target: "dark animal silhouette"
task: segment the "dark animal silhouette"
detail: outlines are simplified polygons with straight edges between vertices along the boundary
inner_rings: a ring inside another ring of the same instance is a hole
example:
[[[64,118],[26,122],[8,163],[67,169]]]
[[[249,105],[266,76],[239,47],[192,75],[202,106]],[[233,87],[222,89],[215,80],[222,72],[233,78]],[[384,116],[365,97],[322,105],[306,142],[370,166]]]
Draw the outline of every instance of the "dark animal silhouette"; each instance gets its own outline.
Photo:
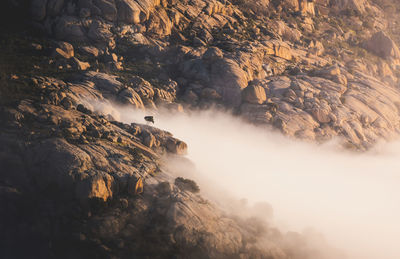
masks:
[[[154,124],[154,117],[152,116],[145,116],[144,119],[148,122],[150,122]]]

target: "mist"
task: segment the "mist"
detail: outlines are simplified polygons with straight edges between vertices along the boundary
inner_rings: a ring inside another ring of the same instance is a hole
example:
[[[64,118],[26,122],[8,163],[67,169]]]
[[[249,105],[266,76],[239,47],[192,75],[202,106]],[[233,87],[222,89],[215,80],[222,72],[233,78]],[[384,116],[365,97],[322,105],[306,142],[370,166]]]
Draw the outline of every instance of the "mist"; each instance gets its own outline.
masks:
[[[292,231],[303,232],[312,229],[323,234],[329,244],[345,252],[349,259],[400,259],[400,248],[398,244],[400,237],[400,179],[398,168],[400,157],[400,142],[382,143],[369,152],[359,153],[342,150],[335,141],[322,145],[303,142],[287,138],[269,128],[259,128],[227,113],[216,111],[200,111],[187,113],[158,112],[155,116],[155,126],[168,131],[187,143],[189,148],[187,158],[191,160],[196,168],[196,173],[187,171],[179,162],[171,166],[182,169],[178,174],[185,174],[199,183],[203,195],[223,204],[222,197],[233,197],[238,200],[245,199],[249,206],[265,201],[273,207],[273,217],[266,215],[281,231]],[[144,112],[129,108],[96,104],[94,109],[111,114],[117,119],[127,123],[143,123]]]

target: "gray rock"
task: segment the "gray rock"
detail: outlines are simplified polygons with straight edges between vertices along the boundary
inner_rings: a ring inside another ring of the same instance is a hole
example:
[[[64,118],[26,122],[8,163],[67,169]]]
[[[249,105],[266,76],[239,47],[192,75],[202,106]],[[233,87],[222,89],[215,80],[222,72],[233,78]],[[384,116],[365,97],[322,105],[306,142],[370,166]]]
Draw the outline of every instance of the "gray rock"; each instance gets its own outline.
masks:
[[[91,24],[87,35],[90,39],[98,43],[107,43],[107,44],[111,41],[113,41],[114,35],[110,32],[111,26],[107,24],[97,20],[94,20]]]
[[[385,33],[381,31],[380,31],[372,35],[372,36],[365,44],[365,46],[368,50],[372,52],[378,56],[385,58],[387,58],[391,57],[396,59],[400,58],[400,53],[399,49],[394,41]]]
[[[34,20],[39,21],[43,20],[46,16],[46,8],[47,0],[33,0],[31,3],[31,9],[30,9],[32,17]]]
[[[66,42],[56,42],[55,44],[55,48],[53,51],[53,52],[52,56],[58,58],[70,59],[70,58],[74,57],[74,49],[72,45],[70,43]]]
[[[85,78],[90,81],[94,82],[97,89],[114,94],[116,94],[123,88],[123,84],[117,80],[117,77],[108,74],[90,71],[85,74]]]
[[[144,107],[143,103],[139,95],[131,88],[127,88],[125,89],[119,93],[118,98],[122,103],[131,104],[135,106],[136,108],[143,109]]]
[[[82,24],[80,20],[75,17],[69,16],[62,16],[58,18],[57,18],[55,22],[54,30],[54,34],[57,39],[70,41],[73,42],[83,42],[87,40],[86,34]]]
[[[168,139],[166,144],[168,151],[174,154],[180,155],[184,155],[187,154],[187,144],[184,142],[171,137]]]
[[[88,56],[92,58],[96,58],[98,57],[100,52],[99,51],[96,47],[90,46],[82,46],[84,47],[79,47],[79,52],[83,55]]]
[[[141,21],[141,10],[140,6],[136,1],[126,0],[122,0],[117,2],[118,12],[118,18],[121,22],[129,24],[139,24]]]
[[[262,86],[256,85],[253,85],[249,86],[243,90],[243,100],[249,103],[256,104],[260,104],[264,103],[267,99],[265,90]]]
[[[87,62],[83,62],[76,58],[76,57],[72,57],[74,58],[71,58],[70,62],[73,68],[77,70],[84,71],[90,68],[90,64]]]
[[[223,58],[223,53],[219,48],[215,47],[211,47],[204,53],[203,58],[203,59],[208,60],[214,60],[218,59]]]
[[[93,0],[93,3],[100,9],[102,17],[107,20],[110,21],[115,21],[117,17],[117,10],[115,5],[114,0]]]

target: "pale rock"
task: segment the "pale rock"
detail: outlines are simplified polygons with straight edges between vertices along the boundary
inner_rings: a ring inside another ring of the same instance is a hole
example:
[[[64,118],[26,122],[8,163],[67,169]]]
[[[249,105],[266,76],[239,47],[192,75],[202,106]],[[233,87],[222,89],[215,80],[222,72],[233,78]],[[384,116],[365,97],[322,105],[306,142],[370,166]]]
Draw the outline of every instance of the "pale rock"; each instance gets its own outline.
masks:
[[[159,104],[172,103],[175,99],[175,98],[172,94],[165,90],[156,88],[155,90],[154,88],[154,98],[157,104]]]
[[[400,52],[396,44],[387,34],[382,31],[378,31],[380,32],[375,33],[365,44],[366,49],[372,52],[378,56],[387,59],[391,57],[392,58],[396,59],[400,58]]]
[[[92,58],[96,58],[98,57],[100,52],[99,51],[96,47],[90,46],[83,46],[78,49],[81,54],[88,56]]]
[[[65,42],[57,42],[54,50],[52,56],[58,58],[60,57],[65,59],[69,59],[73,57],[74,57],[74,50],[73,46],[69,43]]]
[[[300,31],[296,29],[292,28],[289,27],[285,22],[280,20],[277,20],[272,22],[272,25],[275,30],[277,34],[282,35],[282,38],[285,40],[292,42],[298,42],[300,39],[302,35]]]
[[[123,87],[122,83],[118,81],[116,76],[110,75],[108,74],[91,71],[85,74],[86,79],[95,83],[96,88],[100,90],[106,91],[115,94],[117,94]]]
[[[339,11],[350,10],[356,11],[357,12],[360,14],[361,14],[365,13],[366,9],[369,5],[367,0],[334,0],[330,3],[332,7]]]
[[[260,104],[264,103],[267,99],[265,90],[262,86],[256,85],[251,85],[244,89],[242,95],[243,93],[243,100],[249,103],[256,104]]]
[[[204,60],[211,61],[223,58],[223,53],[219,48],[215,47],[209,47],[205,53],[204,52],[203,58]]]
[[[266,104],[261,105],[245,103],[240,106],[240,114],[245,118],[252,122],[257,123],[269,123],[273,119],[273,115],[271,114],[275,113],[270,105]]]
[[[315,9],[314,2],[309,0],[299,0],[299,9],[302,15],[316,16],[315,15]]]
[[[230,106],[237,107],[241,104],[241,90],[247,87],[248,83],[246,72],[243,71],[237,63],[230,59],[223,59],[215,61],[211,65],[211,83],[215,86],[217,91],[220,92],[224,103]]]
[[[331,121],[330,112],[331,111],[324,109],[316,108],[312,110],[312,114],[316,119],[319,123],[329,123]]]
[[[265,47],[265,54],[269,55],[273,55],[288,60],[292,60],[293,56],[293,53],[289,45],[286,43],[282,41],[276,40],[270,40],[272,41],[268,41],[264,42]]]
[[[93,199],[97,199],[101,200],[105,202],[112,197],[113,193],[111,188],[113,183],[113,179],[110,175],[106,174],[100,175],[91,176],[84,180],[78,181],[76,189],[76,194],[78,199],[82,200]]]
[[[142,132],[142,134],[143,144],[148,147],[151,148],[155,146],[156,146],[157,141],[155,137],[152,133],[147,130],[146,130]]]
[[[118,96],[118,97],[121,102],[131,104],[135,106],[135,107],[139,109],[143,109],[144,107],[144,105],[141,98],[137,92],[131,88],[127,88],[120,92]]]
[[[81,71],[84,71],[90,68],[90,64],[87,62],[80,61],[80,60],[75,57],[74,57],[70,59],[71,64],[73,68]]]
[[[166,144],[168,151],[174,154],[181,155],[186,155],[187,153],[187,144],[184,142],[171,137],[168,139]]]
[[[147,31],[148,33],[152,33],[161,36],[167,36],[171,34],[171,32],[173,25],[166,12],[164,9],[158,9],[153,12],[152,13],[147,23]]]

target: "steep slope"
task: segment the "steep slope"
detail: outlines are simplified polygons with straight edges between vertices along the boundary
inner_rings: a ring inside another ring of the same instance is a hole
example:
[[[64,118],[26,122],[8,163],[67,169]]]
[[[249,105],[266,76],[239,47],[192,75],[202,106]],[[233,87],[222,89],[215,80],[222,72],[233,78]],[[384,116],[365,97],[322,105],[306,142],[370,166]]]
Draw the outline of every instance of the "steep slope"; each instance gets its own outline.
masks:
[[[255,124],[270,125],[288,136],[322,142],[340,136],[347,147],[362,150],[367,149],[380,139],[396,137],[399,130],[400,93],[398,89],[400,54],[397,44],[400,34],[396,25],[399,10],[393,2],[373,0],[260,1],[166,0],[6,0],[2,12],[14,15],[15,19],[2,24],[1,33],[0,69],[1,73],[0,98],[1,103],[0,198],[4,205],[1,214],[2,249],[8,258],[18,258],[33,254],[43,257],[82,258],[92,257],[117,258],[147,257],[216,258],[323,258],[314,248],[309,248],[300,234],[282,233],[256,220],[247,220],[230,215],[197,194],[197,185],[191,181],[175,177],[162,166],[168,155],[180,156],[186,153],[186,144],[169,133],[140,123],[127,125],[96,111],[96,103],[112,102],[153,113],[162,107],[175,112],[213,107],[230,110]]]
[[[202,108],[217,104],[233,109],[253,122],[273,125],[290,136],[322,141],[337,136],[344,136],[348,144],[358,149],[365,149],[382,137],[393,137],[399,128],[398,119],[399,94],[397,89],[400,52],[394,40],[399,36],[395,25],[396,8],[388,16],[388,3],[380,1],[232,1],[103,1],[33,1],[30,10],[35,21],[33,26],[58,40],[68,41],[76,47],[77,57],[65,56],[53,63],[64,70],[76,69],[85,70],[89,68],[112,72],[120,78],[130,80],[131,75],[137,75],[147,80],[155,90],[145,93],[139,82],[133,83],[134,92],[139,94],[138,105],[142,102],[148,107],[178,102]],[[135,94],[130,91],[120,94],[127,95]]]

